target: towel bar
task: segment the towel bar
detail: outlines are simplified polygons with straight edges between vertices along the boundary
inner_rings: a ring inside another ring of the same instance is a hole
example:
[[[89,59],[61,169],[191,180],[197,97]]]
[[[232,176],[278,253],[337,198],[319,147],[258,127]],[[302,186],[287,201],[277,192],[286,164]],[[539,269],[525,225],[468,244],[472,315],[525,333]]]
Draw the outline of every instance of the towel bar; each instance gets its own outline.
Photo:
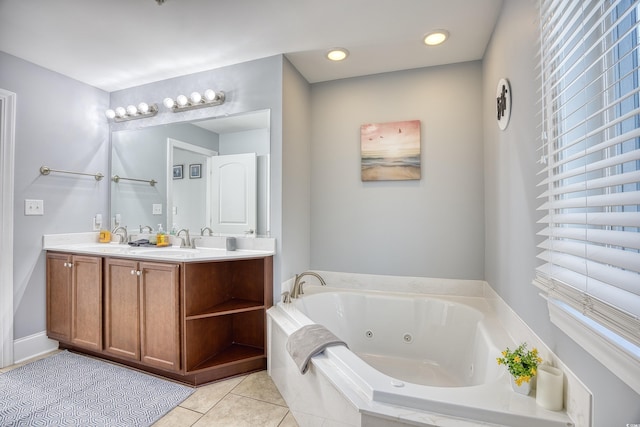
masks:
[[[156,186],[154,185],[158,182],[154,179],[148,180],[132,178],[121,177],[117,175],[113,175],[112,180],[113,181],[117,183],[121,180],[127,180],[132,181],[149,183],[152,186]]]
[[[40,173],[43,175],[48,175],[52,172],[71,174],[78,175],[92,176],[97,180],[95,181],[100,181],[104,176],[103,174],[99,173],[100,172],[94,174],[88,173],[70,171],[64,170],[60,170],[52,169],[46,166],[41,166],[40,169]]]

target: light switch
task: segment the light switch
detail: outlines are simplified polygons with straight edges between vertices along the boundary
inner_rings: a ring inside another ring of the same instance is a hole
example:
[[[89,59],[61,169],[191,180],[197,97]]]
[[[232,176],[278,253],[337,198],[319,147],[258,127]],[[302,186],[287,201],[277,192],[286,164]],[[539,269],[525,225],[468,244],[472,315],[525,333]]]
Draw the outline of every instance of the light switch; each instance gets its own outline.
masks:
[[[153,204],[152,210],[152,214],[155,215],[162,215],[162,204]]]
[[[44,213],[43,200],[25,199],[25,215],[43,215]]]
[[[94,231],[99,231],[102,227],[102,215],[97,213],[93,219],[93,225],[92,227]]]

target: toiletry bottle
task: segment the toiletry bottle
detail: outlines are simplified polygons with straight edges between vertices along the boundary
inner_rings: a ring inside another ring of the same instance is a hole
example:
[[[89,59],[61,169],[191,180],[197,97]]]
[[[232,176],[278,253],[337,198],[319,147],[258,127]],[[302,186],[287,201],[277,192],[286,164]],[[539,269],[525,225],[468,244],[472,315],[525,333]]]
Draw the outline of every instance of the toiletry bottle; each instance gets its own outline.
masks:
[[[103,230],[100,230],[99,237],[99,242],[102,243],[110,243],[111,241],[111,234],[109,230]]]
[[[162,224],[158,224],[158,228],[156,238],[157,239],[156,246],[160,247],[169,245],[169,236],[165,233],[163,229]]]

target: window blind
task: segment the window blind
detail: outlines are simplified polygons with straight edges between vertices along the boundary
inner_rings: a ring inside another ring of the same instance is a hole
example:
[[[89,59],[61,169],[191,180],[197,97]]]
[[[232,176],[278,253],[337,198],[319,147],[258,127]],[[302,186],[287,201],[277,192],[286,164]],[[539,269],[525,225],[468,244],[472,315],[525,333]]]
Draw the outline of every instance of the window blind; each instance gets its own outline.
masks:
[[[543,155],[541,210],[547,213],[540,222],[546,224],[539,234],[544,237],[538,257],[543,261],[537,269],[534,283],[545,291],[548,297],[565,303],[636,346],[640,346],[640,87],[639,4],[636,0],[540,0]]]

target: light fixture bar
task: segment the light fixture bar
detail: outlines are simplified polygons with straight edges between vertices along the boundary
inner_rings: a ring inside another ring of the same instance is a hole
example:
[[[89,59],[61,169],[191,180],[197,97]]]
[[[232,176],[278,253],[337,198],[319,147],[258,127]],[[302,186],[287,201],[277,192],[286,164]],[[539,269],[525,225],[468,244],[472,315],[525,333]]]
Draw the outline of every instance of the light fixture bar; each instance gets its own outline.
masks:
[[[224,92],[207,89],[202,96],[199,92],[193,92],[189,97],[182,95],[177,96],[175,100],[172,98],[165,98],[163,104],[174,112],[181,112],[200,108],[216,106],[223,104],[226,98]]]
[[[152,117],[158,114],[158,108],[156,104],[148,105],[147,103],[141,102],[138,106],[130,105],[125,108],[123,107],[118,107],[114,109],[109,109],[105,111],[106,118],[119,122]]]

